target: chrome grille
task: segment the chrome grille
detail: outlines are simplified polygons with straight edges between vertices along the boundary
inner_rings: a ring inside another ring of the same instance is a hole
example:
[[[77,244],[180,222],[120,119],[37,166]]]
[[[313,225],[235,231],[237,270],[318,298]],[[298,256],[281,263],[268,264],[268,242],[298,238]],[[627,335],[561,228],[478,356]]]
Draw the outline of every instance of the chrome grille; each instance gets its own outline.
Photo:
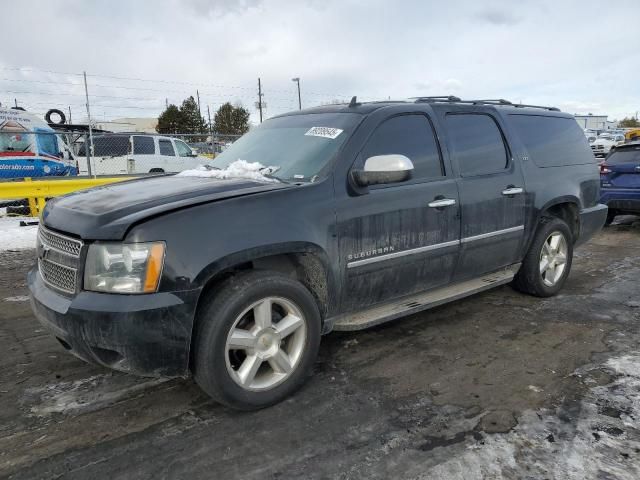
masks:
[[[83,244],[82,241],[53,232],[40,225],[38,234],[37,251],[39,272],[44,282],[52,288],[67,294],[73,294],[77,291],[79,283],[79,278],[80,256]]]
[[[51,286],[66,293],[75,293],[77,281],[77,270],[75,269],[44,260],[39,260],[38,262],[41,275],[45,282]]]
[[[82,246],[82,242],[78,240],[51,232],[51,231],[41,227],[39,230],[39,234],[43,243],[50,247],[77,257],[80,253]]]

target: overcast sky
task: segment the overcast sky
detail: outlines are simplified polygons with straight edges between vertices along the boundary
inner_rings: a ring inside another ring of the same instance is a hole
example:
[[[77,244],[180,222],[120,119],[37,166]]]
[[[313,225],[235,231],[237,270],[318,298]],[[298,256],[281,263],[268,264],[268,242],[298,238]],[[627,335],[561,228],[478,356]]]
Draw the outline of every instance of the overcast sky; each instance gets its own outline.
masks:
[[[262,77],[268,117],[297,107],[297,96],[292,77],[301,77],[303,107],[357,95],[364,100],[430,95],[452,94],[466,98],[504,98],[517,102],[554,105],[571,113],[607,114],[616,120],[640,110],[640,57],[637,0],[621,1],[608,5],[601,1],[505,1],[295,0],[181,0],[126,1],[22,0],[3,3],[2,50],[0,56],[0,100],[3,105],[18,103],[36,112],[69,105],[80,118],[84,103],[81,72],[87,71],[92,110],[97,118],[156,116],[164,108],[165,98],[176,104],[199,89],[202,103],[214,109],[225,101],[241,102],[252,111],[252,119],[256,121],[257,77]]]

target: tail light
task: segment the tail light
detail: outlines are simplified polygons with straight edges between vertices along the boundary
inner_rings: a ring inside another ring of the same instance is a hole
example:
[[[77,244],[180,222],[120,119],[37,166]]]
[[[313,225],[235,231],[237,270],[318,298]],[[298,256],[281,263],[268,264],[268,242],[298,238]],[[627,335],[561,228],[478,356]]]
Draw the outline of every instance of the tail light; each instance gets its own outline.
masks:
[[[599,164],[600,169],[600,173],[601,175],[605,175],[609,173],[612,171],[605,162],[603,162]]]

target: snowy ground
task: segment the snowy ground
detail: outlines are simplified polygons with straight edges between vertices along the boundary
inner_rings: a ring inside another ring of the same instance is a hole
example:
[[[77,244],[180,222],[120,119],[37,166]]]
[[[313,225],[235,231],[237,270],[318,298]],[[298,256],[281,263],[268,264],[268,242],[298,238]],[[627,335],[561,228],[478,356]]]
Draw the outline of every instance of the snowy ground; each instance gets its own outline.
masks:
[[[37,219],[26,217],[8,217],[0,216],[0,251],[13,250],[32,249],[36,247],[37,225],[21,227],[20,221],[27,221],[32,222]]]

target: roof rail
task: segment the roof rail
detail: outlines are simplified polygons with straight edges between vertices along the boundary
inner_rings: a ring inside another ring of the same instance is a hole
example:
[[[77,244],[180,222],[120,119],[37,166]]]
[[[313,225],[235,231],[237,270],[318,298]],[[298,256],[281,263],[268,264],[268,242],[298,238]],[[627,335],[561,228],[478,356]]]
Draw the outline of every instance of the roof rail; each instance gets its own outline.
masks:
[[[463,100],[455,96],[427,96],[425,97],[420,97],[410,98],[416,103],[457,103],[475,105],[496,105],[511,106],[517,108],[537,108],[552,111],[561,111],[556,107],[522,104],[514,104],[514,103],[504,99],[489,99],[467,100]]]
[[[411,97],[410,100],[414,100],[414,103],[430,103],[439,101],[446,102],[461,102],[461,99],[458,97],[450,95],[451,96],[431,96]]]

